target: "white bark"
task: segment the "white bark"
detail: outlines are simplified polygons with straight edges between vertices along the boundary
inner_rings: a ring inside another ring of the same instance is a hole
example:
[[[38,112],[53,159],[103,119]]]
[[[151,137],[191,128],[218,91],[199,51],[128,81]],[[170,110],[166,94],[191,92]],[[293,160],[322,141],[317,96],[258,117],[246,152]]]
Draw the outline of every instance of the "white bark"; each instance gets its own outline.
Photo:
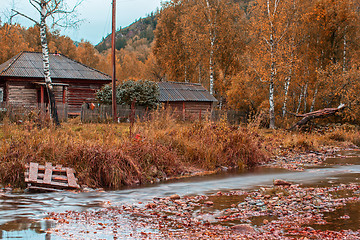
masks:
[[[270,49],[271,67],[270,71],[269,88],[269,122],[269,128],[274,129],[275,127],[275,116],[274,95],[274,90],[275,84],[274,84],[276,73],[276,64],[275,57],[276,45],[274,37],[274,27],[273,23],[271,19],[272,19],[270,8],[270,1],[268,0],[267,5],[268,17],[271,29],[269,38],[270,37],[269,41],[267,41]],[[275,0],[274,13],[275,15],[278,4],[278,1]]]
[[[315,104],[316,98],[318,91],[318,86],[316,86],[316,87],[312,101],[311,108],[310,107],[310,112],[314,111]]]
[[[308,82],[307,82],[304,88],[304,95],[303,93],[304,101],[304,113],[307,112],[307,94],[308,86]]]
[[[48,87],[52,89],[52,81],[50,75],[49,58],[49,54],[47,41],[46,34],[46,25],[45,21],[46,15],[46,6],[44,3],[42,6],[41,16],[40,27],[40,35],[42,51],[43,61],[44,74],[45,76],[45,81]]]
[[[274,82],[276,74],[276,64],[274,54],[274,49],[275,48],[271,47],[271,69],[269,87],[269,118],[270,122],[269,124],[269,128],[274,129],[275,127],[275,115],[274,96],[274,89],[275,85]],[[272,33],[270,38],[271,40],[272,42]]]
[[[296,109],[296,114],[298,114],[301,106],[303,95],[303,91],[304,87],[302,87],[301,90],[300,96],[299,97],[297,111]]]
[[[270,123],[269,127],[272,129],[276,128],[275,127],[275,120],[274,103],[274,82],[272,81],[270,81],[269,92],[269,102],[270,106],[269,111],[270,119]]]
[[[213,18],[212,20],[211,13],[211,8],[210,4],[208,0],[206,0],[206,6],[208,10],[208,15],[209,31],[210,48],[209,55],[209,76],[210,74],[209,81],[209,90],[210,94],[214,94],[214,59],[213,61],[214,54],[214,50],[216,38],[216,15],[214,20]]]
[[[28,16],[14,9],[11,10],[14,14],[10,17],[12,18],[18,15],[26,18],[31,21],[40,26],[40,37],[42,49],[43,63],[44,73],[46,86],[50,102],[50,114],[57,126],[59,123],[55,101],[55,97],[53,93],[53,87],[51,78],[50,74],[49,53],[46,35],[46,19],[50,16],[53,22],[52,26],[68,27],[72,27],[77,25],[80,21],[75,18],[67,17],[74,14],[77,7],[81,4],[83,0],[78,0],[70,10],[69,9],[65,3],[64,5],[65,0],[29,0],[29,2],[36,10],[40,15],[40,22],[39,22]]]
[[[291,62],[289,70],[289,74],[287,78],[285,79],[284,90],[284,101],[282,111],[282,115],[284,118],[287,110],[287,108],[288,92],[291,80],[292,74],[292,70],[294,63],[294,54],[292,50],[291,55]],[[294,38],[293,41],[294,43]]]
[[[47,41],[46,34],[46,22],[45,22],[47,15],[46,17],[47,12],[46,7],[46,1],[42,0],[40,4],[41,8],[41,11],[40,16],[41,14],[40,23],[40,36],[42,49],[43,63],[44,73],[45,77],[45,81],[49,99],[50,101],[49,111],[51,117],[58,126],[59,123],[58,115],[57,111],[55,97],[53,92],[53,88],[52,81],[50,75],[50,71],[49,54]]]
[[[285,79],[284,92],[284,101],[282,111],[282,116],[285,117],[287,106],[288,92],[291,79],[291,75],[290,75]],[[291,68],[290,71],[291,73]]]
[[[210,77],[209,82],[210,86],[209,90],[210,94],[212,94],[215,92],[213,91],[214,85],[214,76],[213,61],[214,49],[213,51],[214,45],[214,41],[211,41],[211,45],[209,61],[209,67]]]
[[[347,48],[347,44],[346,33],[344,36],[344,40],[342,41],[344,41],[343,56],[343,72],[347,71],[346,70],[346,60]]]

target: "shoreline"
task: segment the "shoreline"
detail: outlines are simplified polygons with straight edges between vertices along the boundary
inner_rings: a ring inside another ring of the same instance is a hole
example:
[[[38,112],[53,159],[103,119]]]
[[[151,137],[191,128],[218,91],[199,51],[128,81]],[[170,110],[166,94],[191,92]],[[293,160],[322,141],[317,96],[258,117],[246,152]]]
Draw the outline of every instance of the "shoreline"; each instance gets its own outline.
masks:
[[[47,219],[55,221],[58,225],[53,229],[47,231],[60,236],[64,234],[71,239],[75,238],[90,237],[96,239],[104,234],[110,234],[118,238],[175,239],[293,239],[320,239],[326,237],[330,239],[360,239],[360,228],[356,229],[330,230],[320,226],[331,226],[327,219],[327,215],[340,211],[337,221],[346,223],[353,217],[350,213],[341,213],[345,206],[355,206],[359,210],[360,202],[360,181],[359,183],[337,184],[322,187],[304,186],[300,184],[260,187],[250,190],[244,190],[224,192],[220,191],[209,195],[180,196],[175,194],[169,197],[155,198],[147,202],[129,205],[109,206],[99,210],[81,212],[71,211],[64,213],[50,213]],[[310,152],[307,157],[303,157],[303,162],[307,164],[313,162],[313,156],[316,160],[319,155]],[[337,152],[330,149],[325,150],[322,157],[327,156],[331,157],[344,149],[336,148]],[[85,227],[86,231],[80,230],[76,236],[71,227],[72,223]],[[120,224],[130,224],[134,230],[126,232]],[[225,207],[220,207],[219,201],[227,202]],[[359,152],[359,148],[351,149],[346,149]]]

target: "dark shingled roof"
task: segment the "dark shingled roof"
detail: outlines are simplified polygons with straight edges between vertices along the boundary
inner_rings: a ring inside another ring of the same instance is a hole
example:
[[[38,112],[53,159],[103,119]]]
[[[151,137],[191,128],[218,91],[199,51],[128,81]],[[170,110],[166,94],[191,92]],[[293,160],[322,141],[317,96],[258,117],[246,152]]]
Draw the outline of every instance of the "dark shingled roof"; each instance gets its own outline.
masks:
[[[200,84],[193,83],[173,82],[159,82],[160,98],[158,99],[162,102],[185,101],[192,101],[211,102],[215,102],[218,100],[213,96]]]
[[[111,80],[111,77],[106,74],[99,71],[90,67],[84,65],[63,55],[59,54],[49,54],[50,68],[51,78],[68,79],[100,80]],[[43,62],[42,57],[42,53],[32,52],[21,52],[21,53],[0,65],[0,76],[16,77],[27,78],[44,78]]]

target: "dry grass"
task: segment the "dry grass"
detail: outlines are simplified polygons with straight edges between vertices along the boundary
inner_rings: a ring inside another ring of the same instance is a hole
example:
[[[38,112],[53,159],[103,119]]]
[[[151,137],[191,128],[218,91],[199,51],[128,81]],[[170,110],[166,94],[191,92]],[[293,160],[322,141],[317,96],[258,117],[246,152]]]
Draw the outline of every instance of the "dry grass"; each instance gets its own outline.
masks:
[[[273,150],[278,148],[291,150],[304,152],[309,151],[319,151],[322,146],[337,146],[341,147],[355,145],[360,148],[360,130],[358,126],[343,124],[345,125],[331,125],[324,127],[319,128],[308,132],[288,131],[280,129],[272,131],[259,129],[257,131],[265,140],[267,142],[268,146],[272,146]]]
[[[323,136],[324,140],[325,143],[330,144],[338,142],[346,143],[350,143],[360,147],[360,130],[359,126],[345,124],[343,125],[335,125],[327,127],[327,129]]]
[[[76,119],[63,124],[57,128],[44,120],[40,121],[32,119],[25,120],[19,125],[4,119],[3,124],[0,128],[0,183],[18,186],[24,186],[24,171],[25,164],[31,162],[60,164],[75,168],[80,183],[93,187],[101,187],[109,189],[116,189],[123,186],[156,181],[188,174],[196,170],[205,171],[213,171],[221,167],[242,168],[251,167],[268,160],[271,155],[276,154],[278,149],[301,151],[319,150],[322,145],[353,144],[360,146],[359,128],[348,125],[330,127],[311,133],[291,132],[283,130],[263,130],[259,124],[251,124],[247,127],[231,126],[225,120],[215,123],[208,121],[190,123],[178,122],[174,116],[168,111],[156,111],[151,114],[148,121],[135,123],[132,136],[129,136],[129,124],[82,124]]]
[[[189,173],[190,169],[213,170],[220,166],[235,167],[250,167],[267,160],[268,155],[262,146],[261,141],[245,129],[233,128],[224,122],[213,124],[207,121],[200,123],[178,123],[170,113],[160,111],[153,114],[147,122],[135,124],[134,134],[129,138],[129,124],[82,124],[74,120],[68,122],[57,128],[50,124],[39,124],[29,119],[18,125],[5,120],[0,129],[0,183],[20,186],[24,186],[24,167],[26,163],[32,162],[60,164],[75,168],[80,183],[93,187],[101,187],[109,189],[116,189],[122,186],[161,180]]]
[[[148,137],[150,141],[163,144],[174,150],[178,155],[182,156],[183,160],[193,166],[197,166],[204,169],[211,170],[221,166],[236,167],[251,167],[261,162],[267,161],[268,155],[263,145],[260,137],[244,128],[231,126],[225,120],[217,123],[213,123],[209,121],[197,122],[190,124],[178,124],[169,112],[164,113],[160,112],[154,112],[151,120],[138,125],[137,131]]]

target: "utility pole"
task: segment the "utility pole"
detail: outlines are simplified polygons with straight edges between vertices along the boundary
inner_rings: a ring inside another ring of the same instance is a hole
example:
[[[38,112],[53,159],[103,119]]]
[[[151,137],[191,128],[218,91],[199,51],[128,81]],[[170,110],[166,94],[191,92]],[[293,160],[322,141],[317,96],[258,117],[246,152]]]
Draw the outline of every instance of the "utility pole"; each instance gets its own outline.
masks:
[[[112,71],[113,69],[112,76],[112,107],[113,121],[116,122],[117,122],[117,112],[116,93],[116,69],[115,44],[116,22],[116,0],[113,0],[112,3]]]

